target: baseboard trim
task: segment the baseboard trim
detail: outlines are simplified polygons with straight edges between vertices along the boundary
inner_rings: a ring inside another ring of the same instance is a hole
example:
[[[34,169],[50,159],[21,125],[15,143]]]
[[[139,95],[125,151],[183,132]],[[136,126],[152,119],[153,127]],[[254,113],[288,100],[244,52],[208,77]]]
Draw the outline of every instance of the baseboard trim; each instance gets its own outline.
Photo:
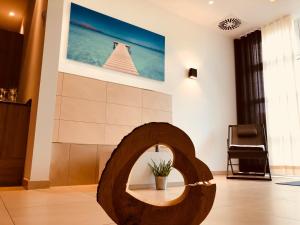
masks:
[[[26,190],[39,189],[45,189],[50,188],[50,181],[44,180],[46,181],[31,181],[25,178],[23,180],[23,186]]]
[[[129,185],[128,188],[130,190],[138,190],[147,189],[151,189],[155,188],[155,184],[131,184],[133,185]],[[170,187],[177,187],[184,186],[184,182],[168,182],[167,186]]]
[[[300,166],[270,166],[271,168],[276,169],[300,169]]]
[[[215,175],[225,175],[228,173],[225,171],[212,171],[212,174]]]
[[[131,190],[138,190],[147,189],[151,189],[155,188],[155,184],[132,184],[128,186],[128,189]],[[168,187],[178,187],[186,185],[183,183],[185,182],[168,182]],[[212,171],[212,173],[214,176],[221,175],[225,175],[228,173],[225,171]]]
[[[26,189],[28,190],[37,189],[46,189],[51,187],[49,186],[58,186],[56,185],[51,185],[50,181],[47,180],[43,181],[31,181],[25,178],[24,177],[22,186]],[[129,190],[150,189],[153,188],[155,188],[155,184],[133,184],[128,186]],[[168,187],[175,187],[184,186],[184,182],[169,182],[168,185]],[[215,175],[226,175],[226,171],[212,171],[212,174]],[[85,185],[87,184],[83,184],[81,185]],[[71,186],[70,184],[69,186]]]
[[[300,166],[270,166],[271,171],[273,175],[282,175],[287,176],[285,175],[292,176],[299,176],[300,174]]]

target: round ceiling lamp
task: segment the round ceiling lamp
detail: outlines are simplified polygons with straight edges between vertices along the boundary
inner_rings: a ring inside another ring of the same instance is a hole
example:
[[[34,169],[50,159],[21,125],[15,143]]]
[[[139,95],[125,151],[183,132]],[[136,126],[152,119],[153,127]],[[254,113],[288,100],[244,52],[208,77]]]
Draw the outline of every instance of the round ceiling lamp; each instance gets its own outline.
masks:
[[[11,17],[14,17],[16,15],[15,12],[11,11],[7,14]]]
[[[242,23],[240,19],[234,17],[232,18],[227,18],[222,21],[218,24],[218,27],[222,30],[228,31],[233,30],[239,27]]]

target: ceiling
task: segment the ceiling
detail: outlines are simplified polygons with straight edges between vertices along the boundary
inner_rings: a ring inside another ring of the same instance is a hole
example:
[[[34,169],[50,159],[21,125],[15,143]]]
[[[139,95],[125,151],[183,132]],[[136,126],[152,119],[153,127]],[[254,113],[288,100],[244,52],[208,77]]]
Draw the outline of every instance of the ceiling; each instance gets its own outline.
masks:
[[[288,14],[300,14],[300,0],[275,0],[275,2],[270,2],[270,0],[215,0],[213,5],[208,4],[209,0],[147,0],[152,3],[172,13],[217,31],[234,38],[239,37],[245,34]],[[0,29],[2,29],[19,32],[25,12],[26,12],[27,4],[29,0],[0,0]],[[228,17],[237,17],[242,20],[242,24],[238,29],[231,31],[220,31],[218,27],[218,22]],[[8,14],[10,11],[14,11],[16,15],[13,17],[9,17]]]
[[[8,30],[10,31],[19,32],[21,27],[22,21],[26,11],[28,1],[31,1],[29,0],[0,0],[0,29]],[[16,14],[15,15],[14,17],[10,17],[8,14],[12,11]]]
[[[215,0],[213,5],[208,4],[209,0],[147,0],[149,1],[157,6],[177,15],[223,33],[231,37],[236,38],[241,36],[273,21],[285,15],[292,14],[300,14],[300,0],[277,0],[273,2],[269,0]],[[218,25],[219,22],[228,17],[239,17],[242,21],[242,25],[234,31],[223,31],[219,30]]]

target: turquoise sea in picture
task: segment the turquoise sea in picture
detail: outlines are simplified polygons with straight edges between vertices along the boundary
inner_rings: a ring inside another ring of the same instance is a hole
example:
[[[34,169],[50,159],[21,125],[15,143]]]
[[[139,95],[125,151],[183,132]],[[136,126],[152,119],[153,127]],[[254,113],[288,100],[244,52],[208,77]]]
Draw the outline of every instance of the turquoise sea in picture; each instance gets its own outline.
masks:
[[[72,3],[71,8],[71,16],[69,30],[68,48],[67,53],[67,58],[73,60],[96,66],[115,70],[160,81],[164,81],[164,56],[165,40],[163,36],[151,32],[93,11],[82,7]]]

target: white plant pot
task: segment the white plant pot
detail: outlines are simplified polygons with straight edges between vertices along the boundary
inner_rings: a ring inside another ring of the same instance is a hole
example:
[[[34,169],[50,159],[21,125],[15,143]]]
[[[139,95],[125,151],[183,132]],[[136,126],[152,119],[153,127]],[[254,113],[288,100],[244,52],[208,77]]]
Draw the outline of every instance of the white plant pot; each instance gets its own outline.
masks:
[[[155,178],[156,185],[156,189],[159,190],[166,190],[167,186],[167,177],[157,176]]]

